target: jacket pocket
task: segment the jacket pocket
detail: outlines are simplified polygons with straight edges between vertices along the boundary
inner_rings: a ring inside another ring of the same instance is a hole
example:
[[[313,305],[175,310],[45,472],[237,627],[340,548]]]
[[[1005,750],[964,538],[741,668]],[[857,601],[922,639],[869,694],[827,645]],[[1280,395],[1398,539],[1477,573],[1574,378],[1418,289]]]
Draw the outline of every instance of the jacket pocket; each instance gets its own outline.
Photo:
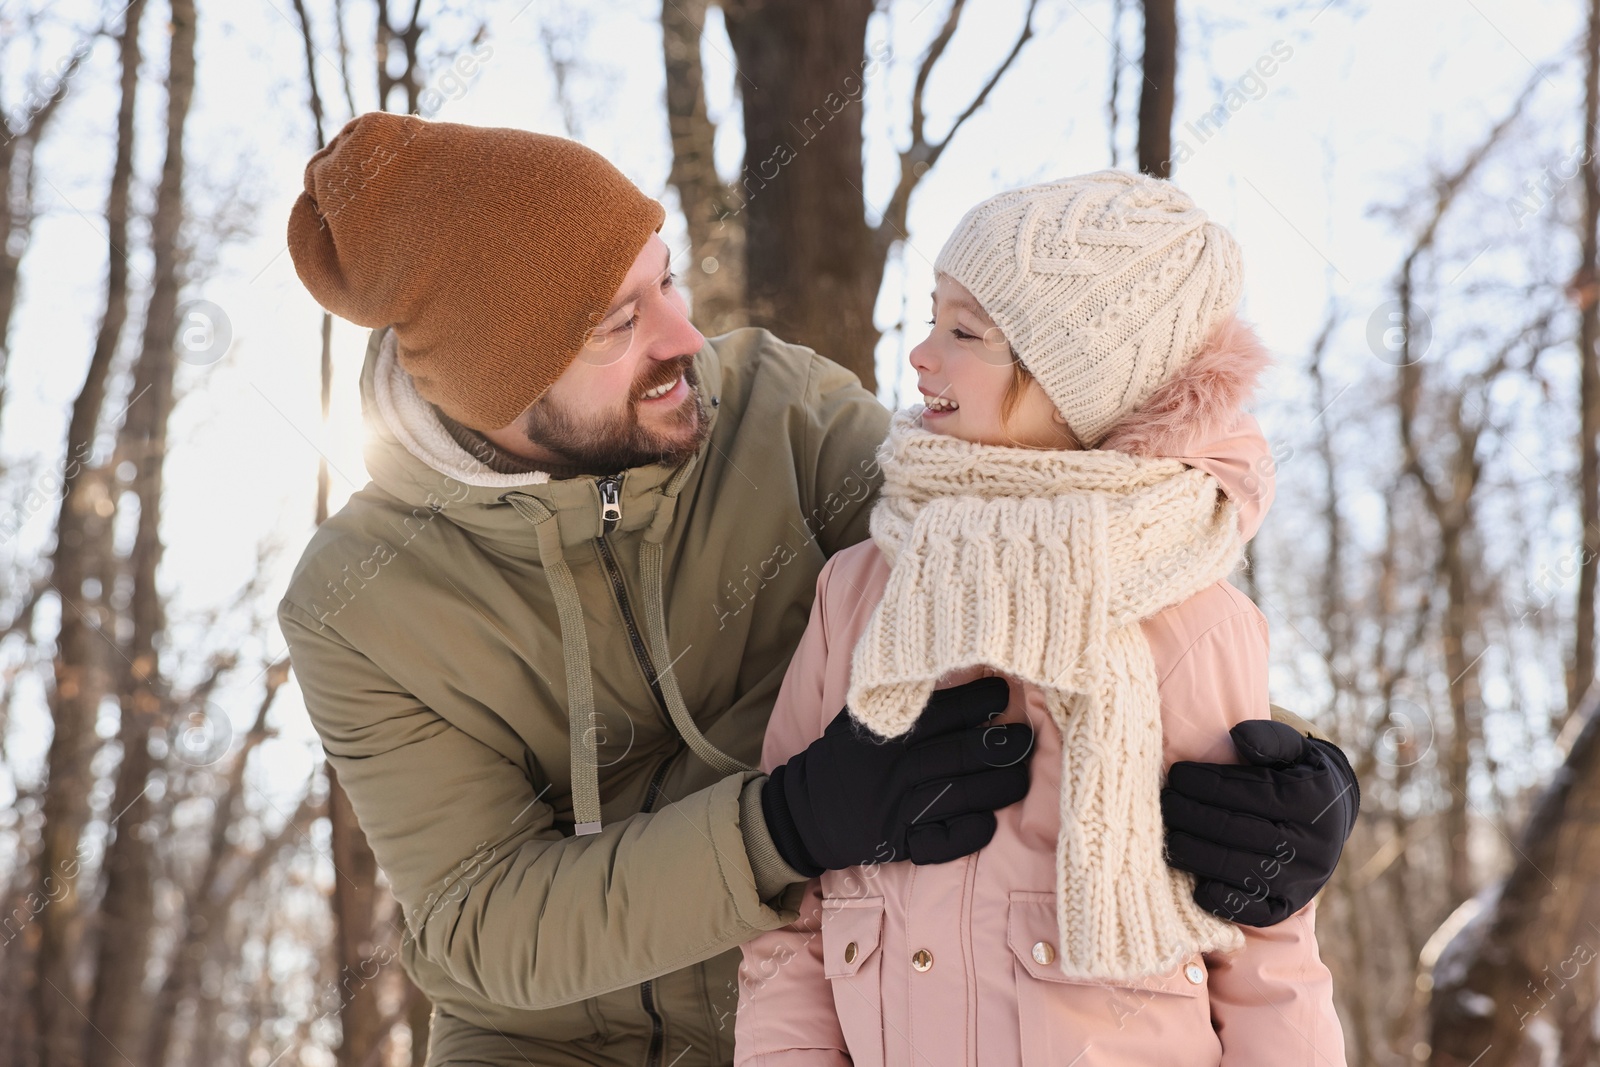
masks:
[[[825,978],[829,980],[839,1021],[854,1067],[881,1067],[884,1063],[884,1031],[880,945],[884,922],[883,897],[823,899],[821,929]]]
[[[1073,1062],[1089,1048],[1092,1052],[1082,1063],[1217,1063],[1221,1051],[1210,1023],[1208,998],[1204,996],[1208,972],[1198,952],[1167,973],[1135,979],[1078,978],[1065,975],[1060,968],[1056,899],[1054,893],[1016,892],[1010,894],[1007,939],[1014,961],[1023,1067]]]

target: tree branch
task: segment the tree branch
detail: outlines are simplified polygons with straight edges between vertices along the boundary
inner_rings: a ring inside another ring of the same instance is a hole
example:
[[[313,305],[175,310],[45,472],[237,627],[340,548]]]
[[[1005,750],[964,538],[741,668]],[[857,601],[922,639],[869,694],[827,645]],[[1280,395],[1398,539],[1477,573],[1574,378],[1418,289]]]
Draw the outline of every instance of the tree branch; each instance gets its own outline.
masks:
[[[900,178],[873,234],[874,243],[879,256],[885,255],[894,241],[905,237],[905,224],[912,192],[964,124],[984,103],[1033,35],[1033,26],[1038,0],[1029,0],[1023,26],[1007,55],[968,104],[958,115],[942,139],[931,143],[925,136],[924,93],[933,70],[956,32],[966,0],[954,0],[944,24],[930,45],[920,64],[914,86],[911,107],[911,144],[900,155]]]

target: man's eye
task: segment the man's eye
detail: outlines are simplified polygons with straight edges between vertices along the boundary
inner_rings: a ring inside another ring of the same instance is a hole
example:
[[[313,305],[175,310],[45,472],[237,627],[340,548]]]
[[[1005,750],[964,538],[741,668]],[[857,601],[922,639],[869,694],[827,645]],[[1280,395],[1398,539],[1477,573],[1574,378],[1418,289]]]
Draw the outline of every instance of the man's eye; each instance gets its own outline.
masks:
[[[664,290],[670,289],[674,285],[676,277],[674,272],[669,272],[662,281],[661,288]]]

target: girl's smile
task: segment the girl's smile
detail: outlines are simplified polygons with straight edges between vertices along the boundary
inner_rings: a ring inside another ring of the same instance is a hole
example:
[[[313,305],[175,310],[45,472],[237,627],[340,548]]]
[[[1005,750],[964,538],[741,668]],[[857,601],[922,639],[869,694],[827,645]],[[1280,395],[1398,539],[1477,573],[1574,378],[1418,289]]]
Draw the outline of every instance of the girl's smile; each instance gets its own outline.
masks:
[[[940,274],[933,295],[932,333],[910,352],[910,363],[919,373],[918,388],[925,402],[921,420],[925,429],[982,444],[1074,450],[1080,445],[1041,386],[1016,358],[1005,335],[966,288],[950,276]]]

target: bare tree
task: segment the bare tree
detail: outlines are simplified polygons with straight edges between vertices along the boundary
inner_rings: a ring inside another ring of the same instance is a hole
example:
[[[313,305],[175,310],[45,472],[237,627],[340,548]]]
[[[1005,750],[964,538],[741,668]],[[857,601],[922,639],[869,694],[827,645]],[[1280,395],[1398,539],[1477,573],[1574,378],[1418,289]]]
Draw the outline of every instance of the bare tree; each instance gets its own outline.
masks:
[[[1487,909],[1458,935],[1434,967],[1430,1018],[1433,1067],[1506,1067],[1517,1062],[1529,1018],[1595,962],[1595,887],[1600,884],[1600,819],[1600,689],[1594,689],[1575,713],[1584,724],[1560,771],[1537,805],[1518,844],[1519,861],[1493,894]],[[1592,1019],[1593,1003],[1581,1005],[1584,1016]]]
[[[336,930],[334,949],[340,977],[339,1012],[342,1036],[335,1053],[341,1067],[361,1067],[377,1061],[398,1022],[405,1021],[411,1031],[413,1063],[420,1067],[425,1057],[431,1007],[405,974],[395,975],[404,1009],[397,1017],[386,1017],[380,1006],[380,981],[366,972],[381,948],[404,934],[395,923],[379,924],[380,913],[399,914],[388,891],[377,884],[378,864],[332,767],[324,765],[329,789],[326,810],[331,830],[331,859],[335,874],[331,904]],[[419,20],[420,0],[414,0],[405,27],[395,24],[388,0],[377,0],[376,70],[379,107],[386,110],[396,87],[404,91],[409,112],[418,112],[423,83],[419,54],[424,27]],[[324,107],[316,76],[312,28],[302,0],[294,0],[303,35],[310,103],[319,147],[325,143]],[[321,412],[326,423],[331,395],[331,315],[323,313],[321,338]],[[316,516],[319,525],[328,518],[328,465],[324,456],[319,463]],[[342,11],[334,10],[341,23],[341,66],[349,108],[355,110],[342,41]],[[398,76],[390,71],[390,47],[399,43],[404,65]],[[379,976],[400,969],[383,965]]]
[[[717,174],[714,155],[716,125],[708,118],[701,57],[701,45],[708,0],[663,0],[660,16],[666,74],[666,108],[672,148],[671,183],[677,191],[688,230],[690,250],[684,276],[690,291],[694,322],[705,332],[714,336],[745,324],[744,216],[737,209],[734,190]]]
[[[1600,918],[1600,787],[1600,688],[1594,681],[1597,518],[1600,513],[1600,466],[1596,459],[1600,389],[1595,357],[1600,330],[1596,276],[1597,239],[1600,235],[1600,165],[1595,161],[1600,115],[1600,2],[1589,3],[1585,61],[1583,185],[1578,267],[1570,290],[1578,307],[1579,427],[1578,513],[1583,521],[1573,648],[1567,677],[1569,727],[1579,727],[1560,770],[1539,799],[1522,830],[1512,870],[1483,897],[1479,913],[1449,942],[1432,969],[1429,1032],[1434,1067],[1456,1067],[1471,1063],[1494,1067],[1521,1062],[1530,1020],[1551,1006],[1546,1022],[1558,1032],[1561,1064],[1574,1067],[1594,1061],[1593,964]]]
[[[303,0],[292,0],[301,29],[309,92],[309,106],[312,113],[317,149],[326,145],[323,102],[316,78],[316,49],[310,20]],[[324,309],[321,322],[320,393],[320,412],[322,424],[326,427],[329,417],[332,381],[332,315]],[[328,518],[328,495],[330,487],[330,475],[327,457],[319,453],[315,503],[315,524],[320,525]],[[342,11],[337,16],[342,20]]]
[[[862,136],[859,89],[852,95],[847,79],[861,79],[866,25],[874,4],[869,0],[743,2],[724,3],[725,23],[741,70],[745,165],[736,184],[746,232],[747,306],[751,323],[769,327],[787,339],[812,346],[871,381],[872,352],[878,335],[871,318],[880,271],[872,266],[872,243],[861,194]]]
[[[1569,710],[1574,710],[1595,681],[1597,579],[1600,575],[1600,261],[1600,162],[1595,158],[1600,149],[1596,127],[1600,120],[1600,3],[1590,2],[1586,54],[1584,111],[1583,202],[1580,262],[1572,287],[1581,313],[1578,346],[1580,390],[1579,471],[1580,515],[1584,517],[1583,550],[1580,560],[1573,647],[1567,690]]]
[[[1352,321],[1345,300],[1333,301],[1310,346],[1308,411],[1298,433],[1292,418],[1280,463],[1277,535],[1269,530],[1257,580],[1281,664],[1324,703],[1319,719],[1344,745],[1363,783],[1363,815],[1318,909],[1323,956],[1332,969],[1351,1065],[1383,1067],[1413,1060],[1428,1041],[1429,983],[1439,948],[1474,904],[1455,908],[1517,856],[1508,839],[1526,799],[1516,782],[1529,768],[1499,765],[1490,731],[1522,730],[1524,751],[1538,752],[1560,707],[1542,708],[1528,651],[1549,657],[1567,635],[1554,616],[1514,602],[1520,567],[1535,568],[1511,541],[1521,536],[1549,547],[1548,509],[1523,505],[1526,458],[1516,449],[1520,401],[1534,393],[1554,406],[1540,359],[1567,343],[1559,276],[1549,274],[1550,231],[1518,235],[1525,266],[1509,267],[1511,249],[1502,246],[1501,270],[1458,283],[1488,238],[1484,207],[1506,166],[1526,165],[1508,146],[1537,131],[1526,119],[1536,76],[1505,114],[1451,168],[1427,173],[1391,213],[1406,249],[1394,283],[1398,349],[1379,351],[1369,321]],[[1365,342],[1341,365],[1339,348],[1351,325]],[[1360,370],[1342,389],[1332,376],[1352,366]],[[1531,481],[1561,497],[1556,480],[1536,476]],[[1430,317],[1436,334],[1430,348],[1420,344]],[[1376,506],[1377,524],[1351,518]]]
[[[715,135],[704,115],[698,47],[705,11],[703,0],[692,7],[664,2],[662,20],[674,154],[673,181],[690,228],[692,256],[689,277],[692,293],[709,284],[695,274],[713,260],[719,273],[724,259],[712,248],[744,245],[744,310],[749,322],[814,348],[852,370],[870,388],[876,388],[875,347],[880,335],[872,317],[889,255],[904,238],[911,194],[962,126],[981,107],[1032,36],[1036,0],[1030,0],[1024,24],[1008,54],[939,139],[927,135],[924,101],[927,83],[959,25],[966,0],[954,0],[918,68],[911,105],[909,145],[898,153],[899,178],[876,224],[868,221],[863,189],[861,102],[866,77],[884,57],[865,54],[866,23],[874,8],[870,0],[723,0],[722,9],[739,68],[745,148],[744,167],[730,188],[716,177],[709,152]],[[735,285],[716,290],[716,308],[738,308]]]
[[[39,1029],[37,1055],[42,1067],[77,1064],[82,1058],[80,998],[74,971],[82,935],[79,841],[89,814],[90,760],[97,746],[93,723],[101,697],[113,687],[107,660],[109,643],[98,627],[108,616],[102,604],[103,589],[92,595],[85,589],[86,580],[100,572],[112,510],[105,467],[92,465],[95,436],[102,416],[108,376],[128,313],[128,233],[139,59],[138,31],[145,0],[134,0],[126,10],[120,36],[121,76],[115,155],[106,210],[108,257],[106,300],[88,370],[73,407],[67,435],[55,548],[51,555],[51,583],[61,604],[50,704],[54,730],[47,761],[47,779],[36,877],[39,894],[52,902],[39,916],[40,934],[31,996]]]
[[[1122,26],[1126,0],[1112,0],[1110,24],[1110,80],[1107,96],[1107,132],[1110,166],[1118,167],[1120,156],[1118,140],[1121,119],[1119,105],[1123,64],[1120,44],[1122,37]]]
[[[198,881],[185,890],[177,943],[151,1010],[150,1028],[144,1045],[146,1063],[162,1066],[167,1060],[174,1024],[182,1001],[195,993],[200,970],[208,949],[222,934],[228,910],[251,881],[248,870],[274,858],[277,853],[270,844],[250,860],[241,856],[239,847],[229,841],[229,829],[234,827],[245,790],[245,777],[250,756],[270,735],[267,717],[281,688],[289,676],[289,663],[285,658],[267,668],[265,690],[254,721],[238,752],[232,756],[225,772],[223,789],[217,799]],[[299,826],[305,817],[298,812],[280,833],[278,844],[290,839],[290,829]]]
[[[1138,165],[1141,172],[1165,179],[1171,176],[1171,130],[1175,104],[1176,81],[1178,66],[1178,22],[1176,0],[1143,0],[1144,26],[1143,81],[1139,106],[1138,149]]]
[[[193,0],[170,0],[170,30],[167,78],[166,148],[151,224],[153,283],[145,317],[143,345],[134,370],[134,399],[126,412],[120,437],[135,469],[131,488],[138,501],[137,528],[127,567],[131,581],[131,639],[121,653],[119,742],[123,753],[112,801],[117,823],[104,865],[106,885],[99,910],[99,948],[87,1036],[87,1067],[110,1067],[123,1061],[122,1047],[140,1047],[146,1022],[142,987],[150,948],[153,894],[148,790],[155,765],[149,745],[153,731],[165,729],[172,707],[159,660],[166,621],[164,598],[156,582],[163,551],[160,529],[168,423],[173,407],[184,251],[179,240],[184,217],[184,133],[195,86],[196,9]]]
[[[1412,348],[1419,314],[1414,305],[1417,264],[1433,246],[1444,218],[1459,193],[1521,113],[1536,84],[1531,82],[1512,109],[1458,168],[1434,182],[1434,207],[1404,260],[1396,287],[1402,329],[1399,362],[1398,421],[1405,473],[1414,481],[1436,524],[1438,540],[1437,574],[1446,592],[1443,641],[1451,719],[1450,749],[1447,757],[1449,800],[1445,831],[1451,857],[1448,881],[1452,909],[1471,896],[1475,888],[1468,847],[1468,775],[1471,764],[1470,747],[1480,723],[1476,644],[1481,641],[1474,576],[1477,567],[1467,543],[1474,526],[1473,505],[1483,467],[1477,446],[1485,428],[1481,418],[1471,419],[1465,411],[1466,390],[1455,390],[1451,413],[1440,428],[1455,434],[1454,449],[1444,462],[1444,472],[1436,476],[1424,462],[1415,428],[1426,363]],[[1480,376],[1479,384],[1485,393],[1505,367],[1503,360]]]
[[[419,48],[425,27],[419,20],[421,0],[412,0],[409,16],[404,26],[397,24],[390,11],[391,0],[376,0],[378,12],[376,42],[376,67],[378,83],[378,107],[383,110],[390,110],[392,92],[399,87],[405,94],[407,113],[416,114],[420,107],[420,95],[423,87]],[[391,48],[397,43],[400,47],[403,66],[400,75],[390,74]]]

